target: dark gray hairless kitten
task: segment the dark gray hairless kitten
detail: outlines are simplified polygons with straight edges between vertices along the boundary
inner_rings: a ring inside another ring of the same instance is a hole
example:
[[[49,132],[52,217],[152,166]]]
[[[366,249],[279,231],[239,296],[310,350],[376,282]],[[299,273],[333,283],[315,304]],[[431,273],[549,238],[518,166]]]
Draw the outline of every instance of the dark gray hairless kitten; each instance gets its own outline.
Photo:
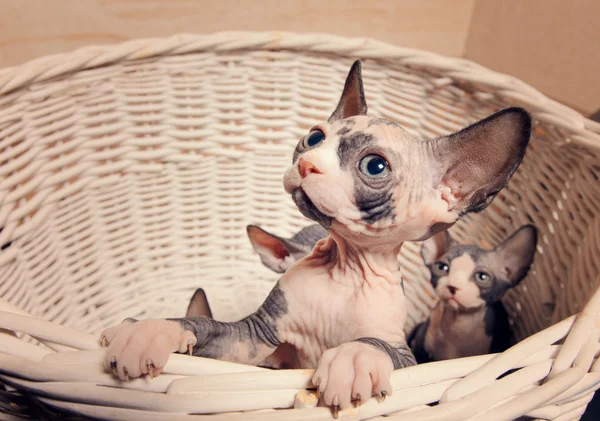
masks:
[[[409,338],[409,344],[416,358],[419,363],[500,352],[504,351],[514,343],[507,314],[501,300],[506,292],[517,285],[527,274],[534,258],[537,241],[537,229],[531,225],[525,225],[490,252],[475,246],[454,244],[447,232],[437,234],[424,242],[421,251],[422,256],[431,274],[431,282],[440,300],[432,312],[428,320],[415,327]]]
[[[139,377],[144,374],[158,375],[172,352],[190,352],[194,355],[256,365],[261,364],[280,347],[293,349],[293,368],[316,368],[312,383],[319,388],[321,399],[336,410],[376,395],[391,393],[390,378],[392,370],[416,364],[405,337],[406,304],[397,257],[404,241],[422,241],[451,226],[465,213],[483,210],[508,182],[522,161],[529,141],[531,120],[527,112],[519,108],[505,109],[454,134],[433,139],[417,139],[389,119],[368,117],[359,61],[350,69],[339,104],[328,121],[317,124],[300,140],[294,152],[292,164],[284,175],[284,187],[302,214],[328,230],[330,236],[319,241],[311,252],[283,273],[265,301],[255,313],[237,322],[225,323],[206,317],[153,320],[125,323],[106,329],[101,335],[106,346],[105,367],[123,379]]]

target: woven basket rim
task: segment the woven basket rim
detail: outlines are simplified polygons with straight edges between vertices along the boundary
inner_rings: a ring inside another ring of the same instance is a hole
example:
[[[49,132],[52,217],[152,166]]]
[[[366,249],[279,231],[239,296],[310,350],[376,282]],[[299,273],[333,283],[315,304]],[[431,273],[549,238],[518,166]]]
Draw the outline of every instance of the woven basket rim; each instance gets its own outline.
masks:
[[[0,119],[9,122],[32,102],[45,100],[52,90],[40,83],[50,82],[60,93],[70,82],[57,77],[77,76],[78,71],[122,63],[143,65],[148,58],[174,56],[197,52],[227,52],[233,55],[254,50],[269,60],[271,54],[260,51],[285,51],[282,55],[321,54],[323,59],[359,57],[384,61],[383,65],[413,66],[427,71],[427,86],[441,86],[460,81],[482,91],[482,103],[487,98],[528,108],[538,123],[548,123],[547,137],[554,141],[552,153],[563,146],[562,140],[590,148],[600,148],[600,126],[567,107],[548,98],[527,84],[509,76],[491,71],[468,60],[444,57],[435,53],[398,47],[366,38],[347,38],[323,34],[300,34],[284,32],[227,32],[208,35],[185,34],[164,38],[134,40],[114,45],[84,47],[73,52],[40,58],[16,67],[0,70],[0,104],[10,103],[16,96],[16,106]],[[122,394],[166,397],[164,401],[140,407],[138,415],[155,411],[166,418],[178,416],[182,406],[168,407],[181,397],[197,410],[197,392],[204,390],[203,405],[224,391],[205,381],[207,376],[227,375],[227,379],[243,380],[221,402],[237,402],[235,407],[221,407],[218,412],[278,409],[286,396],[275,394],[283,390],[295,394],[311,389],[312,370],[266,371],[259,368],[178,354],[171,356],[164,373],[181,377],[174,379],[162,376],[164,383],[151,387],[144,383],[128,391],[108,373],[98,371],[104,356],[98,336],[69,327],[64,321],[48,322],[0,299],[0,328],[26,334],[48,345],[49,350],[6,334],[0,334],[0,380],[11,382],[48,404],[86,414],[93,410],[114,418],[118,410],[122,419],[136,411],[129,403],[117,399]],[[487,419],[508,420],[515,414],[547,419],[565,419],[585,407],[600,378],[600,362],[597,357],[600,333],[600,292],[597,288],[582,311],[535,333],[501,354],[445,361],[399,370],[393,373],[393,387],[400,392],[388,398],[403,413],[384,412],[392,419],[406,419],[406,412],[416,410],[408,419],[446,419],[439,409],[458,411]],[[439,397],[441,405],[434,409],[425,408],[404,396],[423,396],[425,390]],[[326,409],[308,406],[296,415],[298,419],[330,419]],[[379,404],[372,400],[370,406],[357,407],[355,417],[363,419],[384,414]],[[287,419],[289,412],[266,414],[258,413],[247,415],[251,419]],[[40,200],[36,209],[50,209],[62,195]],[[1,256],[4,263],[18,255],[14,247]],[[262,397],[273,394],[261,403],[250,402],[257,390]],[[23,233],[35,232],[35,223],[22,227]],[[516,368],[524,369],[497,380],[500,375]],[[43,114],[41,120],[44,125],[53,118]],[[118,166],[106,166],[106,172],[113,173]],[[49,213],[37,212],[37,222]],[[58,369],[50,373],[41,369],[51,366]],[[269,383],[262,387],[255,379]],[[575,150],[577,159],[585,154]]]
[[[572,141],[600,149],[600,124],[585,117],[575,110],[548,97],[533,87],[517,78],[491,70],[468,59],[449,57],[423,50],[401,47],[366,37],[346,37],[322,33],[314,33],[238,31],[228,31],[209,34],[197,34],[183,33],[167,37],[139,38],[115,44],[89,45],[69,52],[37,58],[16,66],[0,69],[0,95],[5,95],[37,82],[53,79],[69,73],[122,62],[131,62],[158,56],[187,54],[202,51],[225,51],[251,49],[256,50],[277,50],[308,51],[374,59],[397,59],[408,65],[428,67],[451,79],[474,83],[491,88],[503,96],[524,106],[537,119],[554,125],[571,133]]]

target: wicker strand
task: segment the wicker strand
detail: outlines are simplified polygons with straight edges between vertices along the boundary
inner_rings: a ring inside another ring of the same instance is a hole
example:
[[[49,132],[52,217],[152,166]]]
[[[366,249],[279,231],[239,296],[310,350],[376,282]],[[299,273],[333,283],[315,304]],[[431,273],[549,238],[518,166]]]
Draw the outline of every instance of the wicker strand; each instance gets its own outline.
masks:
[[[524,106],[532,113],[534,127],[527,155],[510,183],[483,213],[465,216],[450,230],[456,241],[492,247],[521,225],[533,222],[540,232],[535,264],[526,279],[503,299],[519,344],[503,353],[429,364],[394,372],[391,379],[395,393],[380,404],[374,399],[339,415],[349,419],[383,418],[408,420],[489,419],[506,421],[521,416],[560,420],[577,419],[600,382],[598,349],[600,238],[600,125],[553,101],[517,79],[491,71],[469,61],[388,45],[374,40],[313,34],[233,32],[128,41],[120,45],[88,47],[67,54],[45,57],[0,73],[0,380],[52,406],[109,419],[190,419],[183,411],[221,414],[195,415],[193,419],[330,420],[331,410],[315,406],[310,384],[311,370],[273,372],[260,368],[173,354],[160,377],[123,383],[103,371],[99,331],[126,318],[182,317],[195,288],[203,287],[218,321],[238,320],[256,310],[276,281],[276,275],[261,265],[246,236],[245,225],[253,223],[286,237],[308,224],[282,189],[281,178],[297,141],[314,123],[328,118],[352,59],[361,58],[370,113],[395,120],[413,135],[424,138],[445,135],[507,106]],[[399,255],[408,301],[407,331],[427,316],[436,299],[416,243],[406,243]],[[288,410],[295,403],[304,409]]]

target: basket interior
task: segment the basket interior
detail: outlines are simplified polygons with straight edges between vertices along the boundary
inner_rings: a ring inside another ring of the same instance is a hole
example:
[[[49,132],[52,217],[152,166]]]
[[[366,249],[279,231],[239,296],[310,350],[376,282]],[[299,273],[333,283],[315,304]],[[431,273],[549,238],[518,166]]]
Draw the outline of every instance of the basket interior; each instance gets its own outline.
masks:
[[[327,119],[336,104],[352,58],[328,54],[293,51],[232,51],[194,53],[123,62],[64,75],[49,81],[36,83],[0,97],[0,226],[0,296],[35,315],[94,334],[126,317],[147,318],[183,316],[195,288],[204,287],[217,320],[236,320],[256,310],[278,277],[261,265],[246,236],[246,224],[258,224],[281,235],[289,235],[311,222],[301,216],[283,189],[282,177],[298,139],[317,122]],[[534,268],[525,280],[504,298],[518,338],[522,338],[580,310],[596,286],[594,280],[599,272],[600,232],[600,152],[573,142],[568,131],[535,120],[531,145],[524,162],[508,186],[483,213],[467,216],[450,230],[458,240],[492,247],[524,223],[535,223],[541,234]],[[442,73],[385,59],[362,62],[369,113],[390,118],[422,138],[449,133],[505,107],[519,104],[508,100],[488,86],[454,80],[444,82]],[[410,305],[407,329],[426,316],[435,299],[419,254],[419,244],[406,243],[400,256]]]

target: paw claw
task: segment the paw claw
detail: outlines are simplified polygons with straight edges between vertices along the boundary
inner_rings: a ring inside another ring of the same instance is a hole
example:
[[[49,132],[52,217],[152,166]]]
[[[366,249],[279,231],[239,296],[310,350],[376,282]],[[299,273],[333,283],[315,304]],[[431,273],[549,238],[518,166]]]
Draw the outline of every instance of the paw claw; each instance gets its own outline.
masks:
[[[115,376],[118,376],[117,367],[116,357],[112,357],[110,363],[110,367],[112,371]]]
[[[153,373],[154,365],[152,361],[148,361],[146,364],[148,372],[150,379],[153,379]]]
[[[386,398],[388,393],[385,391],[381,391],[380,394],[377,399],[379,403],[383,403],[384,402]]]
[[[339,418],[339,407],[338,405],[334,405],[332,409],[332,413],[334,418],[337,419]]]
[[[123,368],[124,378],[125,381],[129,381],[129,378],[128,373],[126,368]]]
[[[354,406],[355,408],[361,405],[362,403],[361,394],[359,393],[357,393],[354,399]]]
[[[108,342],[105,336],[103,335],[102,334],[101,340],[102,346],[106,348],[108,346]]]
[[[191,342],[187,345],[189,356],[193,356],[193,346],[194,346],[192,342]]]

